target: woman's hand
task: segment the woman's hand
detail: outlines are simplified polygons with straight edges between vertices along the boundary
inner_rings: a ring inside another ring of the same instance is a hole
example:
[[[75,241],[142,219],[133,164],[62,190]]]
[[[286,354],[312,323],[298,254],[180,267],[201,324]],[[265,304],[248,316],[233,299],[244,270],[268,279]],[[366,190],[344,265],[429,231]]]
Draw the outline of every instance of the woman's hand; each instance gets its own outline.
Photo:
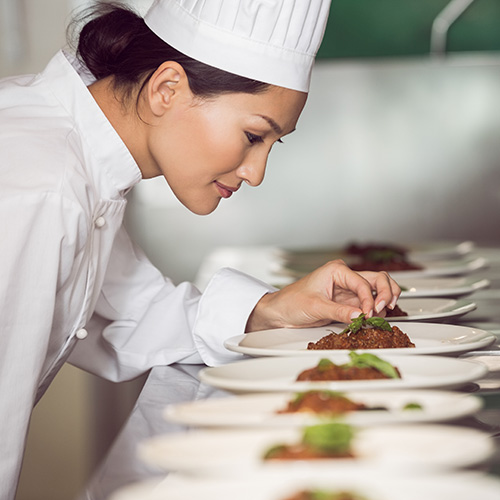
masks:
[[[341,260],[334,260],[324,265],[308,275],[276,292],[264,295],[255,307],[247,323],[247,332],[273,328],[292,327],[308,327],[321,326],[335,321],[350,323],[352,319],[363,313],[368,317],[381,314],[385,307],[393,309],[402,290],[386,272],[354,272]]]

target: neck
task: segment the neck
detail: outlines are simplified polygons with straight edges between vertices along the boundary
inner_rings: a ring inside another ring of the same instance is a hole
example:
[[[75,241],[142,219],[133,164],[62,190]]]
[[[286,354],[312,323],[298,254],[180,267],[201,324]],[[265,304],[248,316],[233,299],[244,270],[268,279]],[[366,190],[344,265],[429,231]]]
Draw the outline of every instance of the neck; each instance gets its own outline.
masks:
[[[142,173],[143,178],[148,176],[146,173],[149,163],[146,144],[145,129],[147,125],[141,120],[137,112],[135,102],[135,98],[131,98],[127,101],[120,100],[120,96],[114,88],[112,77],[108,77],[91,84],[88,88],[93,97],[132,155]]]

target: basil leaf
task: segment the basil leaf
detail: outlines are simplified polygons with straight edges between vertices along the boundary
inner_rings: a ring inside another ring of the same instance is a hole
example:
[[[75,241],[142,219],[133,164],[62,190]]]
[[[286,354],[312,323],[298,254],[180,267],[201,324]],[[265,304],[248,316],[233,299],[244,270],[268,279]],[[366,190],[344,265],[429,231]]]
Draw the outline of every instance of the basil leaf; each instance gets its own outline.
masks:
[[[348,354],[351,359],[351,365],[359,367],[371,367],[376,369],[385,375],[391,378],[400,378],[397,371],[393,365],[388,362],[383,360],[375,355],[368,353],[359,354],[353,351]]]
[[[383,318],[379,317],[373,317],[365,320],[365,323],[371,326],[387,331],[392,332],[392,328],[390,324]]]
[[[333,362],[326,358],[322,358],[318,363],[317,367],[319,371],[324,371],[328,369],[335,364]]]
[[[422,410],[423,408],[421,404],[413,402],[411,402],[406,404],[405,404],[403,408],[401,409],[406,410]]]
[[[341,334],[346,333],[355,333],[361,329],[364,323],[365,319],[365,314],[361,313],[358,317],[353,320],[352,321],[341,333]]]
[[[348,424],[333,422],[315,425],[304,428],[302,442],[316,449],[332,453],[345,453],[349,451],[354,434],[353,428]]]

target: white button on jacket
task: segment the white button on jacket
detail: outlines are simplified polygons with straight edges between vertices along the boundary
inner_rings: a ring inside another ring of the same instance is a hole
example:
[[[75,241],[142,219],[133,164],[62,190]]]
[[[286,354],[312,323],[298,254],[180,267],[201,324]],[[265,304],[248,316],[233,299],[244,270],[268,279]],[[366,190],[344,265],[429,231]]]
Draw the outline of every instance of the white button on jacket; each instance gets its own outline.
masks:
[[[222,345],[225,338],[243,332],[248,317],[258,299],[271,288],[240,273],[226,269],[215,275],[203,294],[188,282],[175,286],[157,270],[131,241],[122,225],[127,191],[142,178],[131,155],[99,108],[86,87],[91,82],[83,80],[65,55],[60,51],[41,75],[6,79],[0,83],[0,254],[0,395],[0,481],[3,500],[13,499],[32,406],[70,355],[72,363],[111,380],[127,380],[156,365],[178,362],[216,364],[235,359]]]
[[[95,221],[95,225],[97,228],[101,228],[105,225],[106,221],[105,221],[104,217],[98,217]]]

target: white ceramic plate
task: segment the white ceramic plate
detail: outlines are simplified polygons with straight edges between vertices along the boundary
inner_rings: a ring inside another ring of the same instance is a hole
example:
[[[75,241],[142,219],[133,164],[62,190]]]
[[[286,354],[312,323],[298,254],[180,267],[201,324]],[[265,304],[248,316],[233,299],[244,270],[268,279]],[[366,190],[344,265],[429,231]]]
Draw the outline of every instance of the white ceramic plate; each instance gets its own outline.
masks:
[[[421,475],[417,477],[409,475],[390,475],[357,466],[356,468],[337,470],[333,468],[326,472],[316,471],[312,468],[306,469],[269,472],[250,474],[244,478],[202,478],[178,474],[169,474],[164,480],[147,481],[127,486],[111,496],[110,500],[189,500],[193,499],[216,500],[284,500],[305,489],[322,489],[328,491],[348,491],[359,495],[366,500],[443,500],[447,499],[460,500],[498,500],[498,492],[500,488],[500,480],[491,476],[468,471],[453,472],[436,475]]]
[[[457,277],[452,277],[434,278],[430,277],[424,278],[402,278],[397,280],[399,285],[403,288],[400,298],[417,297],[456,297],[465,296],[482,289],[486,288],[490,285],[490,281],[486,279],[480,279],[468,276],[461,276]]]
[[[486,258],[471,255],[462,258],[448,259],[444,259],[440,260],[436,259],[422,260],[413,259],[410,261],[421,269],[394,271],[389,271],[390,275],[396,279],[409,278],[434,277],[465,275],[487,267],[488,262]],[[311,272],[327,261],[327,260],[315,258],[316,259],[307,259],[303,258],[291,260],[284,260],[281,264],[280,268],[275,271],[290,276],[299,277]],[[355,258],[347,256],[343,258],[348,265],[357,262]]]
[[[395,246],[400,246],[407,250],[407,256],[410,261],[419,261],[453,259],[467,257],[475,249],[475,244],[471,241],[464,241],[459,243],[451,242],[421,243],[404,243],[400,245],[396,242]],[[285,260],[291,260],[308,265],[312,263],[315,267],[335,258],[345,258],[349,255],[345,252],[345,247],[333,246],[318,247],[287,249],[281,249],[281,258]],[[389,241],[388,246],[393,245]],[[358,242],[362,244],[366,242]]]
[[[313,461],[315,468],[349,468],[356,464],[364,465],[390,471],[436,472],[475,465],[489,458],[494,450],[494,441],[488,434],[475,429],[453,426],[427,424],[423,425],[409,425],[369,427],[356,429],[351,447],[355,458],[345,459],[325,459]],[[157,436],[140,444],[138,449],[139,457],[147,463],[165,470],[200,475],[245,475],[252,471],[290,469],[291,461],[264,461],[263,456],[270,447],[281,444],[291,444],[300,442],[303,430],[299,428],[280,429],[212,430],[196,430]]]
[[[424,267],[418,270],[392,271],[389,274],[397,281],[403,278],[426,277],[437,277],[463,275],[471,273],[484,268],[487,266],[488,262],[485,258],[481,257],[471,258],[439,261],[428,261],[414,262]]]
[[[363,390],[401,390],[413,388],[435,388],[456,387],[483,377],[487,374],[488,369],[483,363],[441,356],[409,356],[385,355],[381,357],[398,368],[401,374],[401,379],[354,380],[317,382],[296,381],[298,374],[304,370],[316,366],[320,359],[327,358],[337,364],[347,363],[349,359],[348,355],[343,353],[323,353],[312,356],[303,356],[265,357],[244,360],[216,367],[203,368],[199,373],[200,381],[212,386],[236,392],[297,392],[316,389],[324,389],[340,391]]]
[[[253,426],[266,427],[304,426],[318,423],[326,418],[309,412],[287,413],[277,413],[286,407],[288,402],[295,397],[297,393],[266,393],[214,398],[168,406],[163,413],[166,420],[190,426],[209,427],[249,427]],[[482,400],[474,395],[449,391],[424,391],[415,390],[411,391],[363,391],[344,393],[351,401],[364,404],[368,407],[380,407],[388,409],[350,412],[337,418],[350,424],[359,426],[403,423],[438,422],[465,417],[478,411],[482,406]],[[422,409],[414,410],[403,410],[404,406],[409,403],[419,403]]]
[[[448,354],[465,352],[482,348],[491,344],[497,339],[494,335],[484,330],[466,326],[432,323],[405,322],[401,323],[390,321],[391,324],[398,327],[409,336],[410,340],[415,344],[415,348],[359,349],[364,352],[372,352],[379,355],[388,354],[409,355],[432,354]],[[332,332],[340,332],[345,328],[345,324],[334,324],[323,327],[296,329],[284,329],[267,330],[240,335],[227,339],[224,344],[228,350],[252,356],[315,356],[320,352],[325,354],[332,353],[347,353],[347,350],[307,350],[308,342],[315,342]]]
[[[478,307],[474,302],[466,300],[458,300],[451,298],[439,298],[428,297],[424,298],[400,298],[398,302],[399,307],[409,315],[407,316],[395,316],[388,319],[392,322],[397,321],[415,321],[438,320],[456,318],[474,310]]]

